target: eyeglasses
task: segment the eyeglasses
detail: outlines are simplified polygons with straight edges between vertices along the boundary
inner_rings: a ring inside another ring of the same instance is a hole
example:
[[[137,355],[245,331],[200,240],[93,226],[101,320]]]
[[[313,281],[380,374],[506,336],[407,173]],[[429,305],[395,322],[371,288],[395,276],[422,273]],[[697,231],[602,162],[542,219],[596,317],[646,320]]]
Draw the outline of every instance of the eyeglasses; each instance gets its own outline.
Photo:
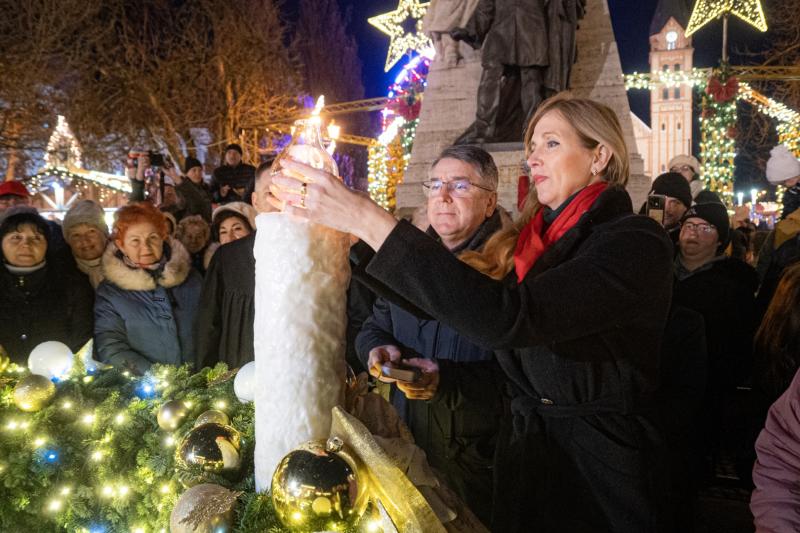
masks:
[[[691,166],[685,165],[681,165],[683,166],[674,166],[670,168],[671,173],[672,172],[676,172],[678,173],[688,171],[694,172],[694,170]]]
[[[717,228],[710,224],[704,223],[700,223],[684,222],[681,227],[691,231],[696,231],[700,233],[709,234]]]
[[[422,182],[426,196],[437,195],[446,189],[448,194],[455,197],[467,197],[471,192],[473,187],[494,193],[494,189],[479,185],[471,182],[467,179],[457,179],[452,181],[432,180]]]

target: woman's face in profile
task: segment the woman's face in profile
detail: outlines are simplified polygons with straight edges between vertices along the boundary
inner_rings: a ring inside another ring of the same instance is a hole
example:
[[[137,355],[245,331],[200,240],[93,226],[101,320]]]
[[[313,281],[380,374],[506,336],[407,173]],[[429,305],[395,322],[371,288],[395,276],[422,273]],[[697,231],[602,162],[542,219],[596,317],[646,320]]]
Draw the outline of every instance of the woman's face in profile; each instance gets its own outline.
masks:
[[[537,123],[530,141],[530,151],[527,161],[531,174],[531,179],[536,189],[538,199],[540,203],[554,209],[558,207],[572,195],[592,182],[600,179],[599,175],[592,176],[592,165],[594,158],[594,151],[584,146],[572,125],[558,111],[549,111]]]

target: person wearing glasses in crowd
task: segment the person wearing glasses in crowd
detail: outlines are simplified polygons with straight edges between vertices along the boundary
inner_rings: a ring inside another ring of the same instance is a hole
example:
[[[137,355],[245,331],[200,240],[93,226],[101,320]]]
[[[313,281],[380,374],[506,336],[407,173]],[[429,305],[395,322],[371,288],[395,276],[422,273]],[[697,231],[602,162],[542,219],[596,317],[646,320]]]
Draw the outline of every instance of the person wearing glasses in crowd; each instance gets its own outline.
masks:
[[[389,354],[369,372],[380,375],[383,365],[417,365],[423,375],[404,388],[421,396],[459,389],[467,399],[502,391],[504,403],[494,460],[494,489],[491,530],[501,532],[613,531],[617,532],[672,531],[677,510],[669,502],[670,471],[664,431],[653,412],[654,396],[660,385],[662,338],[669,310],[672,286],[672,246],[664,229],[651,218],[634,215],[631,200],[624,188],[629,176],[628,154],[620,124],[613,110],[600,103],[562,93],[542,103],[528,125],[524,143],[534,186],[517,221],[493,235],[479,252],[467,251],[457,256],[406,221],[399,221],[366,197],[348,189],[332,175],[288,159],[284,165],[292,174],[273,177],[273,203],[288,213],[355,234],[376,251],[372,258],[354,270],[395,292],[394,302],[408,302],[477,344],[494,350],[494,361],[463,363],[448,360],[402,359],[402,354]]]
[[[694,156],[682,154],[672,158],[668,165],[669,171],[681,174],[690,185],[692,199],[696,199],[697,195],[704,189],[704,184],[699,174],[700,166],[699,161]]]
[[[400,415],[410,428],[417,444],[425,451],[429,462],[445,476],[447,485],[456,491],[481,520],[488,524],[491,516],[493,453],[502,403],[499,391],[492,398],[490,389],[485,396],[474,401],[457,395],[435,394],[430,390],[417,390],[408,384],[398,381],[391,389],[391,400]],[[428,179],[423,185],[427,200],[427,214],[430,225],[425,232],[454,255],[481,249],[485,243],[503,225],[497,205],[498,170],[490,154],[479,147],[467,145],[456,145],[445,149],[431,166]],[[477,345],[448,326],[426,316],[419,316],[384,298],[378,298],[373,307],[373,313],[364,323],[356,339],[356,349],[362,363],[367,369],[394,357],[446,360],[466,363],[492,360],[492,350]],[[383,381],[392,382],[396,380],[380,377]]]
[[[750,279],[756,280],[754,269],[737,259],[727,257],[724,253],[730,239],[730,223],[726,207],[720,202],[694,204],[682,217],[679,241],[679,252],[674,264],[675,277],[673,302],[698,312],[704,317],[708,359],[708,370],[703,411],[702,459],[710,474],[720,449],[720,442],[729,423],[723,418],[731,412],[725,409],[726,403],[730,403],[737,386],[747,379],[751,371],[753,338],[755,329],[754,302],[755,285],[744,283],[743,269],[750,269]]]

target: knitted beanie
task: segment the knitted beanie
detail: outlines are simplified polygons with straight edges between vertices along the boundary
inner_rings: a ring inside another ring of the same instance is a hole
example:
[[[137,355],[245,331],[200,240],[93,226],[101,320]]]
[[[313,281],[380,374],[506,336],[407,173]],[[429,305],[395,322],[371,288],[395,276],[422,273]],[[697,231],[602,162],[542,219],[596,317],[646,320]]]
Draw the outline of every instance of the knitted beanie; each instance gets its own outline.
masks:
[[[69,209],[64,217],[62,225],[62,232],[66,238],[71,228],[79,224],[86,224],[96,228],[108,238],[109,230],[105,218],[105,213],[102,207],[98,204],[91,200],[81,200]]]
[[[766,166],[766,176],[769,182],[773,184],[778,184],[791,178],[800,176],[800,163],[788,149],[785,145],[778,145],[771,150],[769,159]]]

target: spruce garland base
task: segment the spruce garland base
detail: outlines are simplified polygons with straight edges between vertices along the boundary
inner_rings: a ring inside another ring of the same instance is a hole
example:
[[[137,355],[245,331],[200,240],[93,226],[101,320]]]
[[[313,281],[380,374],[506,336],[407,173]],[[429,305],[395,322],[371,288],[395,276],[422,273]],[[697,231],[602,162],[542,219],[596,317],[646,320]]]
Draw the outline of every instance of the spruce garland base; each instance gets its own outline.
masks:
[[[223,363],[191,375],[188,367],[154,366],[147,375],[138,377],[113,369],[90,376],[76,369],[70,377],[58,383],[56,396],[50,404],[37,412],[25,413],[13,404],[13,390],[16,383],[27,374],[27,370],[13,365],[0,374],[0,484],[3,496],[0,500],[0,531],[79,531],[87,533],[112,532],[168,532],[171,510],[185,487],[201,480],[243,492],[236,507],[234,532],[284,532],[267,496],[255,493],[253,476],[254,416],[253,404],[239,402],[233,391],[233,375]],[[233,479],[204,472],[200,467],[180,469],[175,461],[175,447],[194,424],[196,417],[210,409],[221,410],[229,416],[231,425],[241,432],[241,473]],[[156,416],[160,406],[167,401],[178,399],[187,403],[188,415],[173,432],[159,429]]]

